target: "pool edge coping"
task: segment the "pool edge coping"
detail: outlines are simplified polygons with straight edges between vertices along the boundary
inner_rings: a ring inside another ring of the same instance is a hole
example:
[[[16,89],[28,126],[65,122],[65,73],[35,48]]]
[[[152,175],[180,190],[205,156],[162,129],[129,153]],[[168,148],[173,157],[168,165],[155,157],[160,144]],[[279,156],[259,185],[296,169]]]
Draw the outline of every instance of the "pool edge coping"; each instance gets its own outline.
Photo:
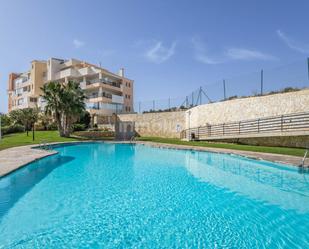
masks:
[[[268,153],[236,150],[219,148],[214,148],[198,146],[184,145],[172,144],[155,142],[145,141],[111,141],[85,140],[83,141],[76,141],[56,142],[48,143],[48,145],[62,145],[69,144],[98,143],[123,144],[136,144],[145,145],[158,148],[176,149],[198,151],[203,151],[208,152],[235,155],[256,160],[262,161],[266,161],[283,164],[289,166],[299,167],[299,163],[303,157]],[[14,162],[9,162],[5,169],[1,173],[1,169],[0,172],[0,179],[14,172],[19,169],[24,167],[33,162],[49,156],[57,154],[58,152],[54,150],[46,150],[40,149],[38,144],[31,144],[33,145],[19,146],[10,148],[0,151],[0,160],[4,156],[1,154],[6,154],[6,152],[16,153],[19,149],[21,153],[25,151],[29,153],[28,158],[24,157],[22,161],[18,163],[17,159],[9,158]],[[0,165],[0,169],[2,168],[2,162]]]

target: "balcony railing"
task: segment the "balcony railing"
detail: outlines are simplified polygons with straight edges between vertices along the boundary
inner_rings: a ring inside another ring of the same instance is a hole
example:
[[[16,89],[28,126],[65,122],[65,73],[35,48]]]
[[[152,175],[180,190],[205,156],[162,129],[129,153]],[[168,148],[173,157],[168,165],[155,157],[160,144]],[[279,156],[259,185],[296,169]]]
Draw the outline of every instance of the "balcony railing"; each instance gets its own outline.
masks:
[[[96,78],[98,79],[87,80],[86,85],[90,85],[96,83],[101,83],[115,87],[119,88],[121,87],[121,83],[119,82],[106,81],[105,79],[100,79]]]
[[[108,98],[112,99],[112,94],[106,93],[104,92],[100,94],[98,93],[99,94],[95,94],[87,96],[88,99],[90,99],[102,97]]]
[[[114,113],[119,113],[123,112],[123,106],[122,104],[112,103],[86,103],[86,109],[99,110],[108,110],[116,112]]]

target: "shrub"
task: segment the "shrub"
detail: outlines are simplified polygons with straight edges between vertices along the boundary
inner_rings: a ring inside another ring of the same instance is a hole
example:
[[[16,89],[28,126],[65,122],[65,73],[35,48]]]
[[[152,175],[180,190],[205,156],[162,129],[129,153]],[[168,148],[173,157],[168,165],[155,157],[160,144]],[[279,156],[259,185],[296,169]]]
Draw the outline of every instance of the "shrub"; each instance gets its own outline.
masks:
[[[97,139],[103,139],[109,137],[114,137],[115,135],[115,133],[111,131],[80,131],[78,132],[74,132],[74,135],[85,138],[90,139],[96,140]]]
[[[10,126],[12,124],[12,120],[10,119],[9,115],[5,114],[1,114],[0,112],[1,118],[1,123],[2,127],[6,126]]]
[[[55,123],[51,123],[47,125],[47,130],[57,130],[58,128],[57,124]]]
[[[86,129],[86,125],[84,124],[73,124],[73,131],[85,131]]]
[[[35,130],[38,131],[44,131],[47,129],[45,127],[39,124],[35,124]]]
[[[2,127],[1,131],[3,135],[9,134],[13,133],[24,132],[25,130],[23,125],[15,124],[17,125],[6,126]]]

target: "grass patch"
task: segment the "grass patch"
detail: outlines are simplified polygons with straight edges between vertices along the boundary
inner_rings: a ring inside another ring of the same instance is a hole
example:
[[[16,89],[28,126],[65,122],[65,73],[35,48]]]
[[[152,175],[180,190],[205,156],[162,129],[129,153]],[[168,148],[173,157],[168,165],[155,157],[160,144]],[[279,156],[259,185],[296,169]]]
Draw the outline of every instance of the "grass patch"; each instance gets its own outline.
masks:
[[[35,139],[36,140],[32,141],[32,132],[29,132],[29,136],[26,135],[26,132],[20,133],[9,134],[4,136],[1,140],[0,143],[0,150],[1,150],[13,147],[26,145],[37,144],[41,143],[41,141],[52,142],[62,142],[77,141],[81,139],[73,138],[66,138],[60,137],[58,131],[36,131],[35,134]]]
[[[305,149],[296,148],[278,147],[260,146],[246,145],[227,143],[218,143],[202,141],[181,141],[180,139],[172,138],[147,137],[140,137],[136,140],[143,141],[147,141],[160,143],[173,144],[181,145],[198,146],[204,147],[215,148],[229,149],[247,151],[258,152],[278,154],[297,156],[304,156],[305,150]]]

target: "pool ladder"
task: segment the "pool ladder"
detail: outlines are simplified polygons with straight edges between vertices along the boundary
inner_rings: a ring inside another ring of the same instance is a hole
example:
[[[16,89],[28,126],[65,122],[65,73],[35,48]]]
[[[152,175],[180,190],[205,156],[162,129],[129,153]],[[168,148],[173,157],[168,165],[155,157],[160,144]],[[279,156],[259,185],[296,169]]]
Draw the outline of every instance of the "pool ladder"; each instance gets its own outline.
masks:
[[[309,149],[309,147],[308,147],[305,152],[304,156],[301,163],[300,167],[309,167],[309,166],[305,166],[305,161],[307,157]]]
[[[45,150],[49,150],[47,151],[52,150],[52,148],[50,144],[48,144],[48,142],[44,140],[40,142],[39,147],[40,149]]]
[[[130,143],[134,143],[132,142],[136,141],[136,137],[133,135],[130,139]]]

